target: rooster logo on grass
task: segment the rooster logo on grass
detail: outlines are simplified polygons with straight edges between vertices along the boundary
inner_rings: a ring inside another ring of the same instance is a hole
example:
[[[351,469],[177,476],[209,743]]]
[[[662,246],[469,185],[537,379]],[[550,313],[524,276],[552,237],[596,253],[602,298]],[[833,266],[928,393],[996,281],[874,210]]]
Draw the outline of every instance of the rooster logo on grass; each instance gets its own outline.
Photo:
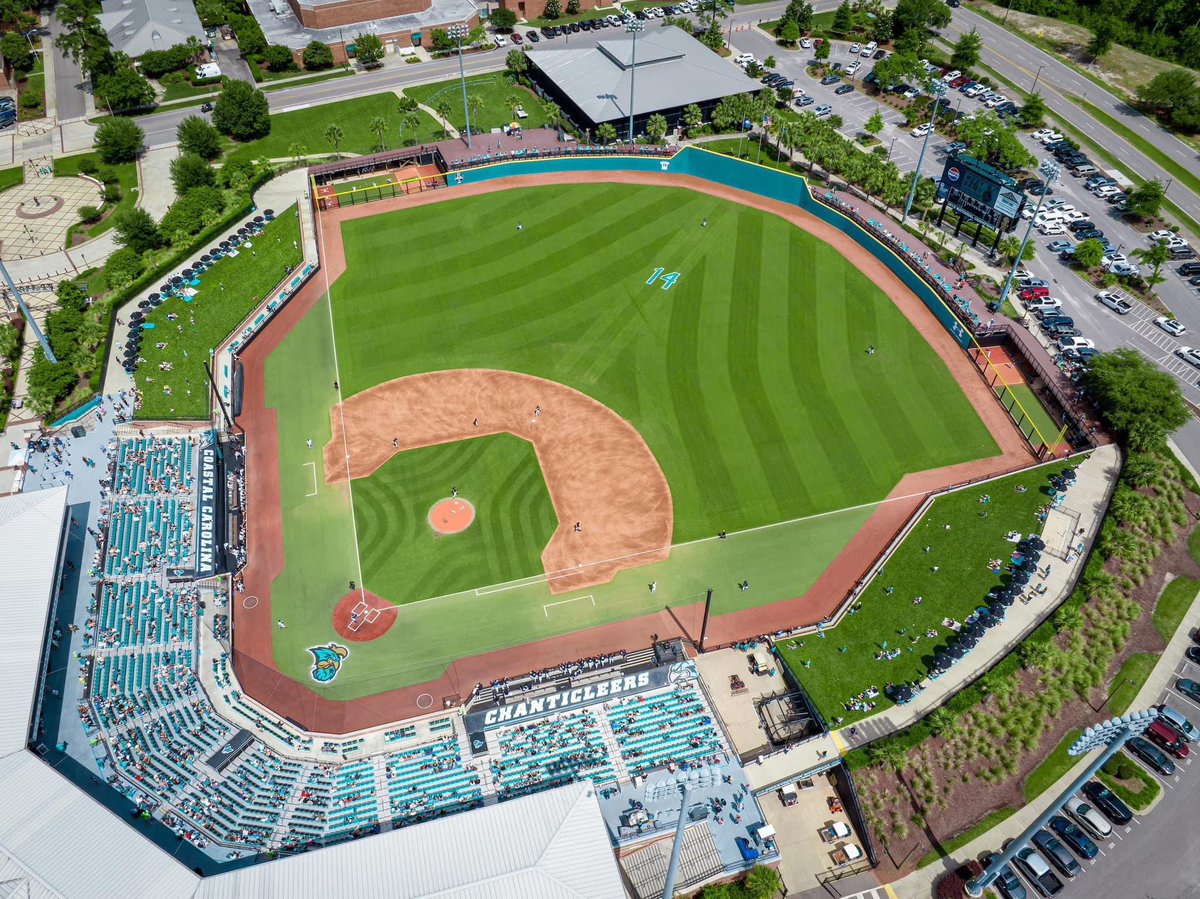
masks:
[[[313,680],[319,683],[327,683],[331,681],[337,676],[343,661],[349,654],[348,647],[332,642],[325,646],[312,647],[307,650],[313,655],[313,666],[310,673]]]

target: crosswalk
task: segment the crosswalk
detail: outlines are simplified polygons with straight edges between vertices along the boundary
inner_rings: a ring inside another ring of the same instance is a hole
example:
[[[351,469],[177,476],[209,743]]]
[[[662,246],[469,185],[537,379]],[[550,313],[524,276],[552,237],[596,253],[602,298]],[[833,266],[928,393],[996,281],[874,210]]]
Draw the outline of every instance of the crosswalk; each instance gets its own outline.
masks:
[[[895,899],[895,893],[889,886],[881,886],[870,889],[855,894],[842,897],[842,899]]]
[[[1142,347],[1143,352],[1159,366],[1170,374],[1189,384],[1195,384],[1200,376],[1200,370],[1176,354],[1183,344],[1177,339],[1163,330],[1154,322],[1160,313],[1133,297],[1121,294],[1133,304],[1134,308],[1128,315],[1120,319],[1142,340],[1161,352],[1157,354]]]

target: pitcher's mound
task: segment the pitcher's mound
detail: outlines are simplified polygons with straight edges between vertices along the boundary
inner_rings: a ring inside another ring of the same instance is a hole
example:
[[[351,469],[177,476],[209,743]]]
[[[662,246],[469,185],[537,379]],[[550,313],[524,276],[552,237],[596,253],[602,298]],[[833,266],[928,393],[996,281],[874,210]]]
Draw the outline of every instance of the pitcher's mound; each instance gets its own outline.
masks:
[[[344,640],[355,642],[367,642],[381,637],[391,628],[397,617],[398,608],[389,601],[364,590],[356,590],[342,597],[337,603],[333,612],[333,627]]]
[[[438,501],[430,510],[427,519],[430,526],[438,535],[456,534],[463,531],[473,523],[475,516],[475,510],[473,504],[460,498],[449,498]]]

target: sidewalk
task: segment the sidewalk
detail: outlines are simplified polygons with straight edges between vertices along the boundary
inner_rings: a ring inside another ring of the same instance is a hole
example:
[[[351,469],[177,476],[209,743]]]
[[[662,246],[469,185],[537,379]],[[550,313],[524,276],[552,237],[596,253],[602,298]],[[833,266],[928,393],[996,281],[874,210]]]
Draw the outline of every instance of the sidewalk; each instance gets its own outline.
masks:
[[[977,858],[985,852],[999,849],[1005,841],[1017,836],[1054,802],[1081,772],[1093,755],[1080,756],[1078,762],[1053,785],[1025,807],[980,837],[958,850],[950,857],[919,870],[892,884],[899,899],[929,899],[934,880],[946,871],[952,870],[968,858]],[[1160,695],[1173,680],[1176,667],[1190,641],[1190,632],[1200,624],[1200,593],[1192,605],[1143,686],[1130,706],[1130,711],[1150,708],[1157,703]],[[1098,713],[1097,722],[1105,717]]]

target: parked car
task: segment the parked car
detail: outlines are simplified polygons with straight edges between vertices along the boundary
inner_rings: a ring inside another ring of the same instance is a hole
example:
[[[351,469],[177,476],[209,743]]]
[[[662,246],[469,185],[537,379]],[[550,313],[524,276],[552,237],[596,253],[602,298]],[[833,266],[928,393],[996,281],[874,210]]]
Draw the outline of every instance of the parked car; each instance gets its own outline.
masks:
[[[1006,864],[999,869],[991,885],[997,889],[1005,899],[1028,899],[1028,894],[1024,886],[1016,876],[1010,865]],[[980,860],[980,864],[986,869],[991,866],[998,853],[991,853]]]
[[[1032,286],[1027,288],[1022,288],[1018,293],[1019,298],[1023,301],[1028,301],[1049,296],[1049,288],[1045,286]]]
[[[1096,807],[1072,796],[1064,806],[1064,810],[1096,840],[1107,840],[1112,832],[1112,825],[1108,819],[1098,811]]]
[[[877,49],[873,55],[873,59],[877,61],[887,58],[887,51],[882,49]]]
[[[1187,742],[1196,742],[1200,737],[1200,731],[1191,722],[1188,718],[1173,708],[1164,704],[1157,707],[1159,719],[1170,726]]]
[[[1196,702],[1200,702],[1200,682],[1189,679],[1178,679],[1175,685],[1176,690]]]
[[[850,84],[843,84],[834,91],[835,95],[843,95],[854,91],[856,89]]]
[[[1083,870],[1074,857],[1053,834],[1044,829],[1040,829],[1033,834],[1031,839],[1034,845],[1040,850],[1042,854],[1061,874],[1069,879],[1076,877]]]
[[[1061,253],[1065,251],[1074,251],[1074,244],[1067,240],[1063,240],[1059,239],[1050,243],[1047,248],[1051,253]]]
[[[1044,297],[1025,304],[1027,309],[1034,312],[1037,316],[1042,317],[1049,315],[1062,315],[1062,305],[1060,299],[1052,297]]]
[[[852,76],[860,69],[861,65],[860,61],[855,61],[845,68],[846,74]]]
[[[1059,342],[1059,346],[1061,350],[1078,349],[1082,347],[1094,348],[1094,342],[1090,339],[1079,337],[1064,337]]]
[[[532,43],[536,43],[540,41],[540,36],[535,30],[531,30],[525,33],[526,39]]]
[[[857,55],[861,52],[861,47],[859,43],[856,42],[851,44],[848,52],[852,55]]]
[[[1175,764],[1160,750],[1143,737],[1132,737],[1125,744],[1127,750],[1153,770],[1164,776],[1172,776],[1175,772]]]
[[[1179,267],[1178,272],[1180,275],[1189,276],[1200,274],[1200,262],[1194,263],[1187,263]]]
[[[1117,262],[1108,267],[1109,272],[1120,277],[1134,277],[1140,275],[1140,268],[1135,265],[1123,262]]]
[[[1018,287],[1021,289],[1028,289],[1040,287],[1049,288],[1049,283],[1041,278],[1030,277],[1028,278],[1022,278],[1018,283]]]
[[[929,123],[924,123],[919,125],[910,132],[912,137],[917,138],[922,138],[933,130],[932,127]]]
[[[1051,897],[1057,895],[1064,888],[1062,883],[1036,849],[1028,846],[1019,850],[1014,860],[1015,865],[1022,871],[1040,894],[1045,897]]]
[[[1190,754],[1190,750],[1185,740],[1173,729],[1160,720],[1154,720],[1144,734],[1153,743],[1163,750],[1179,759],[1187,758]]]
[[[1103,305],[1121,315],[1125,315],[1132,311],[1133,307],[1132,303],[1109,291],[1101,291],[1095,295],[1095,299]]]
[[[1187,327],[1177,320],[1166,316],[1160,316],[1155,319],[1155,324],[1163,330],[1176,337],[1181,336],[1187,332]]]
[[[1039,231],[1045,236],[1055,236],[1062,235],[1067,233],[1066,225],[1061,222],[1054,221],[1045,223],[1039,226]]]
[[[1168,252],[1169,260],[1176,261],[1195,258],[1197,254],[1195,250],[1189,246],[1186,245],[1177,247],[1170,248]]]
[[[1091,239],[1102,240],[1104,237],[1104,232],[1096,228],[1082,230],[1075,233],[1075,236],[1079,241]]]
[[[1200,351],[1188,346],[1181,346],[1175,350],[1175,354],[1180,358],[1194,366],[1200,367]]]
[[[512,43],[517,44],[523,43],[523,39],[520,34],[514,31],[511,35],[511,39]]]
[[[1159,229],[1148,234],[1147,237],[1148,242],[1152,244],[1161,241],[1170,239],[1177,236],[1175,232],[1165,229]]]
[[[1123,826],[1132,821],[1133,815],[1127,806],[1106,787],[1094,779],[1083,786],[1083,794],[1115,825]]]
[[[833,74],[828,74],[821,79],[820,83],[823,85],[829,85],[837,83],[841,80],[840,76]]]
[[[819,118],[823,118],[829,116],[832,112],[832,106],[825,104],[816,106],[812,111],[812,114]]]
[[[1073,232],[1078,232],[1094,230],[1095,226],[1094,223],[1087,219],[1079,219],[1068,223],[1068,229]]]
[[[1062,815],[1056,815],[1049,821],[1049,826],[1056,836],[1074,852],[1082,858],[1088,860],[1095,858],[1098,853],[1098,848],[1094,841],[1075,823]]]
[[[805,95],[795,99],[795,105],[799,107],[805,107],[813,104],[816,100],[811,96]]]

